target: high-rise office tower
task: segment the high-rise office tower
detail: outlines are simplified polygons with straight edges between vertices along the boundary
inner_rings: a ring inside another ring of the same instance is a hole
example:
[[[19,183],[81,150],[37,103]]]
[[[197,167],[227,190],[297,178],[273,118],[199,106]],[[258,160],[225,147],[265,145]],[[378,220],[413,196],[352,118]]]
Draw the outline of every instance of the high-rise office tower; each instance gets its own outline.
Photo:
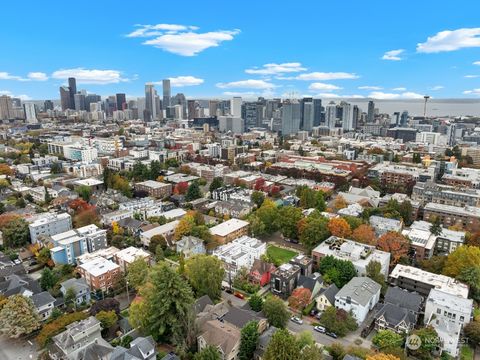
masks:
[[[395,125],[399,125],[400,116],[400,112],[395,112],[393,113],[393,117],[391,123],[391,124],[393,123]]]
[[[122,110],[126,109],[126,95],[123,93],[117,93],[116,96],[117,110]]]
[[[191,120],[195,118],[196,116],[196,101],[194,100],[188,100],[187,102],[188,120]]]
[[[295,100],[291,100],[290,102],[284,103],[282,107],[281,130],[283,136],[292,134],[296,133],[300,130],[301,114],[301,107],[299,102]]]
[[[257,103],[255,102],[244,102],[241,106],[241,118],[245,120],[245,125],[247,129],[256,127],[258,126],[258,122],[257,115],[258,117],[257,108]]]
[[[354,118],[353,120],[354,113],[353,113],[351,104],[344,102],[343,101],[341,105],[342,107],[342,127],[344,131],[351,131],[355,129],[354,124]]]
[[[79,111],[86,110],[85,99],[85,95],[84,95],[80,93],[75,93],[74,96],[75,110]]]
[[[313,99],[314,117],[314,123],[313,121],[315,127],[320,125],[322,116],[322,100],[320,99]]]
[[[400,118],[400,126],[404,127],[407,126],[408,120],[408,115],[409,117],[408,111],[403,111]]]
[[[361,112],[358,106],[356,105],[354,105],[353,108],[353,129],[357,129],[359,120],[361,113]]]
[[[170,106],[172,105],[171,102],[171,84],[170,79],[165,79],[162,81],[163,89],[163,109],[165,109]]]
[[[333,129],[334,129],[336,124],[337,108],[336,104],[332,101],[326,106],[325,120],[325,124],[328,128]]]
[[[52,110],[54,109],[54,105],[52,101],[50,100],[46,100],[45,99],[44,104],[43,110],[45,111]]]
[[[369,101],[368,103],[367,118],[367,123],[373,123],[374,121],[375,109],[375,105],[373,101]]]
[[[241,112],[242,98],[240,97],[233,97],[231,101],[230,102],[230,112],[233,117],[241,117]]]
[[[63,111],[67,110],[72,108],[72,105],[70,95],[70,91],[69,87],[65,86],[61,86],[59,90],[60,90],[60,97],[61,107]],[[73,104],[74,106],[74,101]]]
[[[6,120],[11,118],[12,117],[12,101],[10,97],[5,95],[1,95],[3,96],[0,96],[0,120]]]
[[[219,101],[217,100],[210,100],[209,103],[209,115],[210,117],[217,116],[217,112],[219,105]]]
[[[101,96],[99,95],[93,94],[89,94],[85,96],[85,109],[88,110],[90,109],[90,104],[95,103],[101,102]],[[102,111],[100,110],[99,110],[97,111]]]
[[[302,130],[309,131],[313,130],[314,124],[314,105],[313,98],[304,98],[302,101],[303,106],[302,109],[303,110],[302,117]]]
[[[137,98],[137,107],[138,115],[139,119],[145,120],[146,106],[146,101],[144,97],[140,97],[142,98]]]
[[[77,92],[76,81],[76,79],[72,77],[70,78],[68,78],[68,83],[70,99],[70,105],[72,109],[74,108],[75,104],[74,96]]]
[[[156,119],[156,106],[155,102],[156,92],[153,83],[146,83],[145,86],[145,121],[151,121],[155,119]]]
[[[30,124],[34,124],[38,123],[37,116],[36,107],[34,103],[24,103],[23,108],[24,106],[25,118],[26,122]]]
[[[185,119],[187,118],[187,103],[185,95],[183,93],[179,93],[177,94],[176,94],[171,105],[181,105],[182,111],[182,118]]]

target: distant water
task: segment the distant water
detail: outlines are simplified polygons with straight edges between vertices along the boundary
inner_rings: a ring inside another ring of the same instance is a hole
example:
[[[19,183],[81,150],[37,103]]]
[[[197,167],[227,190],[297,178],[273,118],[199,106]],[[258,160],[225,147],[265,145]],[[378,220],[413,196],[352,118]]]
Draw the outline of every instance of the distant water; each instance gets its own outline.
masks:
[[[427,116],[480,116],[480,99],[430,99],[427,103]],[[407,110],[411,116],[423,116],[424,108],[424,100],[375,100],[374,98],[375,107],[378,108],[380,113],[384,113],[391,114],[395,112],[400,112]],[[367,106],[369,99],[344,99],[352,104],[357,105],[365,112],[367,111]],[[324,106],[329,103],[325,99],[321,104]],[[331,99],[337,103],[339,103],[339,99]]]

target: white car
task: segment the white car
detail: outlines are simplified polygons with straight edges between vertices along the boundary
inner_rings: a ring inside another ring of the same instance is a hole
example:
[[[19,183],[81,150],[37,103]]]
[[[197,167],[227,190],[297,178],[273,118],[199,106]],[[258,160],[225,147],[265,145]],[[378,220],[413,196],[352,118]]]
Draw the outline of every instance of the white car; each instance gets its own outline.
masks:
[[[326,329],[324,327],[320,326],[314,326],[314,330],[321,333],[325,333],[326,331]]]
[[[301,325],[303,324],[303,320],[302,320],[299,318],[295,316],[290,319],[290,320],[295,323]]]

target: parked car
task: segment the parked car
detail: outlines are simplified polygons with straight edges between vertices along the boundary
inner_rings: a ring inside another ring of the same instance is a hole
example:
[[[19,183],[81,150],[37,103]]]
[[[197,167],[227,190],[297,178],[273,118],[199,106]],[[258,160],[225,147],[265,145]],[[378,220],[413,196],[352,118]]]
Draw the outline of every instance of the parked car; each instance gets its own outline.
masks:
[[[236,292],[235,291],[234,296],[240,299],[244,299],[245,297],[242,293]]]
[[[290,242],[294,244],[299,244],[299,240],[297,239],[292,239],[294,238],[290,239]]]
[[[315,316],[320,312],[316,309],[312,309],[310,312],[310,316]]]
[[[303,320],[298,317],[295,316],[290,319],[290,320],[295,323],[301,325],[303,324]]]
[[[338,338],[337,334],[336,334],[333,332],[325,332],[326,335],[336,339]]]
[[[321,333],[326,333],[326,329],[324,327],[320,326],[314,326],[314,330]]]

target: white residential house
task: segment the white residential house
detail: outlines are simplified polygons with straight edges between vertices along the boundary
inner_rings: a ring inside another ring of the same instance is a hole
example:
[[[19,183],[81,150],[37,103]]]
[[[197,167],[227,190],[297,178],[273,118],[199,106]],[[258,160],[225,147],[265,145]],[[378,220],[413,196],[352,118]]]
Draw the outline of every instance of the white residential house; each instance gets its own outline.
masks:
[[[365,320],[370,310],[372,310],[379,301],[380,295],[381,285],[380,285],[368,277],[354,277],[345,285],[338,292],[335,296],[335,307],[338,309],[342,309],[353,314],[356,320],[359,325]]]

